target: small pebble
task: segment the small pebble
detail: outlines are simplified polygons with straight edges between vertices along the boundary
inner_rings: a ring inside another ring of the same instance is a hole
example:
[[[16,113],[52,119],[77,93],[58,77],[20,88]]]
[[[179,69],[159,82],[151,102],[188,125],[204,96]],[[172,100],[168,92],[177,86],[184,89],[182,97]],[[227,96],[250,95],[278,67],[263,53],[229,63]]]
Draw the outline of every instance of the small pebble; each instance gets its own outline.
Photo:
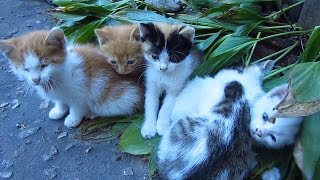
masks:
[[[50,169],[45,169],[44,171],[45,175],[47,175],[50,179],[54,179],[57,175],[56,169],[54,168],[48,168]]]
[[[66,151],[67,151],[75,146],[75,143],[69,143],[71,144],[67,144],[64,149]]]
[[[0,172],[0,177],[5,179],[9,179],[13,174],[12,172]]]
[[[13,162],[10,160],[3,160],[2,163],[2,165],[6,167],[7,168],[8,168],[13,165]]]
[[[16,99],[12,101],[11,104],[12,104],[11,109],[16,109],[20,104],[18,100]]]
[[[128,167],[130,168],[125,168],[123,171],[123,175],[126,176],[132,176],[133,174],[133,172],[132,168]]]
[[[20,139],[24,139],[28,137],[37,133],[40,129],[40,127],[35,127],[31,128],[24,130],[20,133],[18,134],[18,138]]]
[[[67,136],[67,132],[63,132],[58,136],[58,140],[59,139],[63,138]]]
[[[93,148],[94,147],[89,147],[83,152],[87,154],[88,152],[89,154],[89,150],[90,152]]]
[[[49,100],[45,100],[46,101],[42,101],[40,104],[39,108],[41,109],[45,109],[49,107],[50,101]]]
[[[25,129],[27,126],[23,124],[18,123],[17,122],[16,127],[20,129]]]
[[[5,103],[0,104],[0,108],[2,108],[8,106],[10,104],[7,102],[3,102]]]
[[[58,154],[58,149],[54,146],[53,146],[50,151],[50,155],[53,156],[57,154]]]

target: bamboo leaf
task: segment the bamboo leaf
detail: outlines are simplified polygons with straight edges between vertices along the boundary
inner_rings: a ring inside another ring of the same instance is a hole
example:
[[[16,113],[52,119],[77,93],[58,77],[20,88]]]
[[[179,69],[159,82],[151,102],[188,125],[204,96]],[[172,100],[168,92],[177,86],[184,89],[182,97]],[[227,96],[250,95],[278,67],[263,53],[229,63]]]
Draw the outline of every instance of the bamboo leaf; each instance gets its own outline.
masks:
[[[121,20],[125,20],[132,23],[147,22],[161,22],[174,23],[178,23],[180,22],[176,20],[171,18],[167,18],[163,16],[158,14],[151,11],[146,11],[137,9],[137,10],[130,9],[119,12],[111,17],[117,19]]]

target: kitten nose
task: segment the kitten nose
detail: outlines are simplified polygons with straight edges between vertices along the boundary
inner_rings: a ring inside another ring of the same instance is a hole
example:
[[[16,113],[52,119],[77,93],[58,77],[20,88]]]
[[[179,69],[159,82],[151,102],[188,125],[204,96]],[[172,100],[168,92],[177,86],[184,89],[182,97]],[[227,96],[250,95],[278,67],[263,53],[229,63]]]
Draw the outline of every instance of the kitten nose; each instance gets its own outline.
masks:
[[[166,71],[168,69],[167,65],[163,64],[160,65],[160,70],[162,71]]]
[[[34,84],[38,85],[40,81],[40,78],[34,78],[31,80],[35,83]]]
[[[254,132],[258,135],[256,136],[262,137],[262,131],[257,128],[256,127],[256,132]]]

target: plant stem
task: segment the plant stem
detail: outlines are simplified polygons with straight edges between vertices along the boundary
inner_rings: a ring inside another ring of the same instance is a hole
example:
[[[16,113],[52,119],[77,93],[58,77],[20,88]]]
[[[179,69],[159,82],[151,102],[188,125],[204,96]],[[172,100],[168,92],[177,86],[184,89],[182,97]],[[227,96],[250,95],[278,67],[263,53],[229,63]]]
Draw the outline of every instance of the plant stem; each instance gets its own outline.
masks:
[[[299,42],[295,42],[294,44],[289,47],[288,48],[286,51],[277,58],[274,60],[276,62],[283,58],[285,56],[294,48],[299,44]]]
[[[254,43],[248,58],[247,58],[245,66],[248,66],[252,58],[253,53],[258,42],[256,42]],[[258,34],[256,38],[256,39],[260,39],[259,38],[261,34],[261,32],[258,32]]]
[[[313,31],[313,29],[309,29],[311,30],[300,31],[296,31],[281,33],[268,36],[258,39],[257,41],[262,41],[268,39],[274,38],[276,37],[288,35],[295,34],[305,34]]]
[[[299,5],[304,3],[305,1],[306,0],[302,0],[285,8],[283,8],[283,9],[269,15],[265,17],[265,18],[269,19],[274,17],[275,16],[280,14],[297,6],[299,6]]]
[[[262,58],[257,60],[258,61],[256,61],[252,63],[257,63],[265,60],[277,55],[284,52],[290,48],[291,47],[286,47],[288,48],[281,49],[281,50],[271,54]]]
[[[264,77],[264,81],[265,80],[274,76],[284,71],[289,69],[295,65],[296,65],[296,63],[292,63],[294,64],[291,64],[287,66],[280,69],[276,70]]]

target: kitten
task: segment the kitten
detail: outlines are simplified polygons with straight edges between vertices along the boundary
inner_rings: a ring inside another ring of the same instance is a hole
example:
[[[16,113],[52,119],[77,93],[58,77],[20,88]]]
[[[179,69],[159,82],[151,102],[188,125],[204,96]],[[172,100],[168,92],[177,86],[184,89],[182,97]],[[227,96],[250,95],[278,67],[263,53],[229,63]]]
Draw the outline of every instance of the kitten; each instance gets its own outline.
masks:
[[[290,145],[294,143],[298,132],[299,132],[300,126],[303,119],[302,117],[286,118],[276,118],[274,123],[272,123],[268,120],[275,115],[277,111],[275,108],[285,97],[287,93],[288,84],[284,84],[274,88],[257,100],[253,106],[251,116],[250,131],[253,138],[258,144],[271,148],[278,149],[286,145]]]
[[[109,116],[126,115],[135,113],[142,100],[142,94],[138,85],[132,80],[118,75],[106,61],[106,59],[99,50],[87,45],[66,46],[66,40],[63,31],[54,27],[51,31],[35,31],[20,37],[0,41],[0,50],[8,59],[12,68],[14,73],[23,78],[31,86],[44,98],[55,102],[55,106],[49,113],[50,119],[60,119],[69,112],[68,116],[65,119],[64,123],[66,127],[77,127],[85,116]]]
[[[261,175],[262,180],[280,180],[281,178],[281,176],[280,169],[276,167],[273,168],[262,173],[262,177]]]
[[[99,39],[100,48],[103,53],[108,59],[108,63],[110,63],[113,68],[120,74],[136,74],[140,76],[144,70],[145,65],[144,62],[142,51],[138,25],[131,24],[133,25],[108,26],[106,26],[100,29],[95,29],[95,33]]]
[[[170,119],[172,108],[173,107],[177,96],[192,72],[200,62],[202,58],[201,53],[193,46],[193,42],[195,31],[192,27],[186,25],[156,24],[150,23],[146,24],[142,23],[139,26],[144,56],[147,62],[146,77],[145,113],[145,120],[141,130],[142,137],[150,138],[156,135],[157,132],[161,136],[170,124]],[[164,94],[165,94],[162,106],[159,111],[159,97]]]
[[[264,74],[272,69],[274,61],[267,61],[241,69],[229,69],[221,70],[215,77],[197,78],[188,83],[179,96],[172,113],[172,124],[168,131],[166,131],[162,138],[157,152],[158,158],[157,162],[160,174],[167,179],[243,179],[248,172],[256,165],[255,155],[251,150],[251,139],[249,131],[250,107],[262,92],[262,83]]]

